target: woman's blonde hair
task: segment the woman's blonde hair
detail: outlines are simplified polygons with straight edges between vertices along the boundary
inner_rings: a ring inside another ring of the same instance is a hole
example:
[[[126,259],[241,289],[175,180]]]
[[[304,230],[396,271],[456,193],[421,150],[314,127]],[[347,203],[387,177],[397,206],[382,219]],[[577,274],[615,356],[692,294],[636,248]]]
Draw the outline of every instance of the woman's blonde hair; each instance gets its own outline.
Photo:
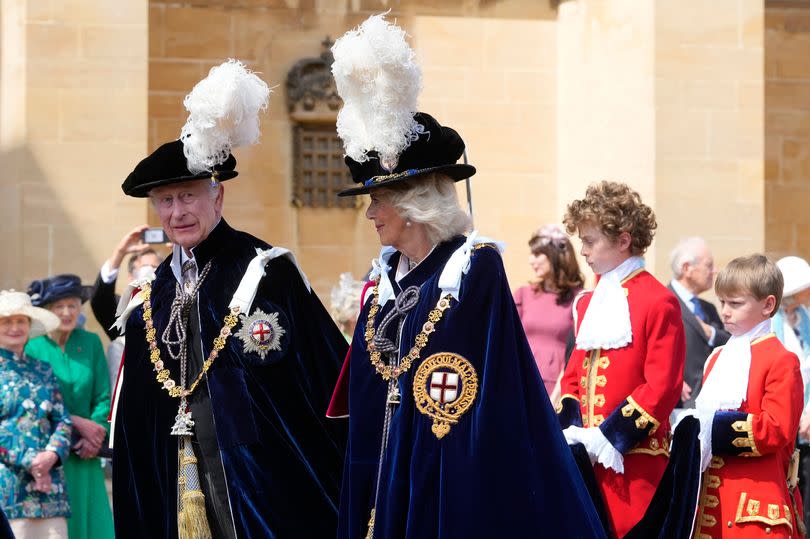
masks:
[[[419,223],[425,226],[429,240],[433,245],[463,234],[470,230],[472,223],[470,218],[464,210],[460,207],[454,181],[448,177],[438,173],[432,173],[419,180],[387,188],[384,193],[391,204],[402,218],[413,223]]]
[[[783,276],[776,264],[761,253],[748,256],[735,258],[718,273],[715,283],[715,291],[718,296],[731,296],[737,294],[750,294],[759,301],[770,295],[774,296],[776,301],[771,316],[775,314],[780,305],[784,286]]]

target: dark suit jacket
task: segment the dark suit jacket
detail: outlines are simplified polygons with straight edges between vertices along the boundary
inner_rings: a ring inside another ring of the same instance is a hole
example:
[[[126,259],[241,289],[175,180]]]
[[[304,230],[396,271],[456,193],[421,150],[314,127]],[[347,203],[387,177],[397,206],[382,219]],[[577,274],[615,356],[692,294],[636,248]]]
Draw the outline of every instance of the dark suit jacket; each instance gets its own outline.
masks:
[[[678,299],[680,305],[686,340],[686,354],[684,370],[684,381],[693,389],[690,399],[681,402],[679,406],[687,408],[694,408],[694,400],[698,394],[702,383],[704,363],[713,349],[726,343],[731,336],[724,328],[716,308],[712,303],[699,298],[703,311],[709,319],[708,323],[716,329],[714,343],[710,346],[698,319],[670,285],[668,285]]]
[[[108,284],[103,281],[99,272],[95,283],[90,300],[91,308],[95,317],[111,341],[118,337],[118,329],[110,329],[116,319],[116,312],[119,300],[119,296],[115,294],[116,280]]]

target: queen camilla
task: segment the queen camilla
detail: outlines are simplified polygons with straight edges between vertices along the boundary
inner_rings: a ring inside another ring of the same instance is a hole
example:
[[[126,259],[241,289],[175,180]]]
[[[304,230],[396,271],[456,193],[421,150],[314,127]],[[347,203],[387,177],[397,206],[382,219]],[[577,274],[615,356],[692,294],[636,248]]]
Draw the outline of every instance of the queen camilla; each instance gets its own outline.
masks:
[[[454,182],[473,176],[475,167],[457,163],[466,148],[458,133],[415,107],[421,74],[402,30],[376,15],[335,43],[333,71],[344,105],[338,118],[338,133],[343,141],[352,178],[359,185],[341,192],[341,196],[370,195],[366,217],[374,224],[383,249],[373,263],[372,284],[357,323],[344,384],[338,386],[333,404],[346,392],[350,419],[349,443],[344,470],[338,533],[339,538],[512,537],[604,537],[602,528],[558,426],[515,309],[497,243],[471,231],[471,220],[459,204]]]

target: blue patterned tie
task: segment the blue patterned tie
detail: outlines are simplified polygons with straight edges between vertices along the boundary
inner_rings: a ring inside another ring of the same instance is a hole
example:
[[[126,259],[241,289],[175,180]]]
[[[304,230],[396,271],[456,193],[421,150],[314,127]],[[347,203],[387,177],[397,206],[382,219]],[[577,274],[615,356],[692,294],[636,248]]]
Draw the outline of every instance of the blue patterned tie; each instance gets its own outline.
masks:
[[[707,317],[697,296],[693,296],[690,301],[694,307],[693,311],[695,316],[704,322],[708,323]]]

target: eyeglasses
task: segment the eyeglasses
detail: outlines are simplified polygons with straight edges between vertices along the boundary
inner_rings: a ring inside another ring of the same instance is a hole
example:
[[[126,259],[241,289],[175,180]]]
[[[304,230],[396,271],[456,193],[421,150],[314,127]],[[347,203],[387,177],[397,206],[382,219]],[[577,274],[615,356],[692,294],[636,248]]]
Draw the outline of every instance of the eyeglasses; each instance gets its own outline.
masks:
[[[182,192],[176,195],[168,195],[156,196],[150,197],[156,208],[167,210],[172,208],[177,203],[181,205],[188,206],[194,204],[203,197],[206,193],[196,193],[186,191],[188,192]]]

